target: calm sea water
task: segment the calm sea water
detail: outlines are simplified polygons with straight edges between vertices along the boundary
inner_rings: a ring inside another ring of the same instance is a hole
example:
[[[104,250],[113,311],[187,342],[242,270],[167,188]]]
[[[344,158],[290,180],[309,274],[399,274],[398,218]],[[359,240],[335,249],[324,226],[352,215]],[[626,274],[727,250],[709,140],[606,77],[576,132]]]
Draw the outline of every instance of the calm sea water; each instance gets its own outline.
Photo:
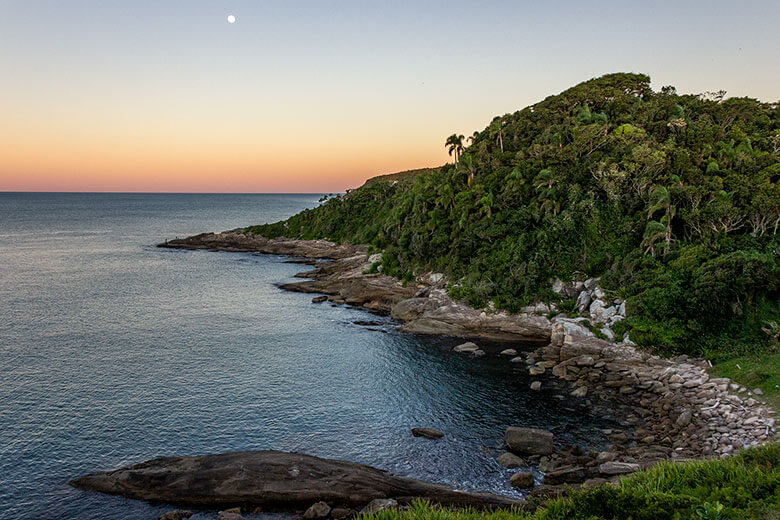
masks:
[[[0,518],[155,518],[172,507],[77,490],[67,486],[68,480],[88,472],[106,470],[160,456],[271,448],[363,462],[406,475],[459,487],[511,494],[507,472],[494,462],[506,424],[557,428],[561,442],[589,444],[600,421],[574,414],[550,394],[530,392],[525,371],[495,357],[473,360],[449,353],[456,339],[420,338],[398,333],[389,319],[346,307],[310,304],[310,295],[283,292],[276,287],[306,266],[285,263],[286,258],[248,254],[163,250],[153,246],[164,239],[278,220],[317,203],[318,195],[0,194]],[[447,432],[442,442],[411,438],[410,427],[427,425]]]

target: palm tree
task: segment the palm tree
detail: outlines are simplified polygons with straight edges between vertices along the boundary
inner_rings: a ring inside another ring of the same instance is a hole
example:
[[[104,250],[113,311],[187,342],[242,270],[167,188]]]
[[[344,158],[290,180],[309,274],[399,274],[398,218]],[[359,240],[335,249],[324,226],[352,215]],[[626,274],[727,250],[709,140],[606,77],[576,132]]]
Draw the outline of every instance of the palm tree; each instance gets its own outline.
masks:
[[[460,163],[460,169],[465,170],[468,176],[468,185],[471,186],[474,177],[477,169],[477,167],[473,159],[473,156],[469,153],[464,154]]]
[[[455,155],[455,163],[457,166],[460,156],[464,150],[463,140],[465,139],[463,135],[454,134],[447,138],[445,143],[445,147],[448,147],[448,151],[450,156]]]
[[[644,242],[647,247],[646,254],[649,253],[654,257],[656,253],[654,243],[663,239],[664,245],[663,255],[665,256],[668,252],[674,239],[673,238],[671,223],[676,213],[676,206],[671,204],[671,197],[667,188],[662,186],[656,185],[651,192],[651,204],[648,210],[648,218],[652,218],[656,212],[663,210],[664,213],[659,222],[650,220],[647,225],[644,238]]]
[[[468,139],[472,145],[479,135],[479,132],[475,131],[472,135],[468,137]],[[778,135],[780,135],[780,132],[778,132]]]
[[[498,144],[502,153],[504,152],[503,143],[503,131],[502,131],[504,123],[502,119],[496,118],[491,124],[489,128],[490,137],[496,139],[496,144]]]

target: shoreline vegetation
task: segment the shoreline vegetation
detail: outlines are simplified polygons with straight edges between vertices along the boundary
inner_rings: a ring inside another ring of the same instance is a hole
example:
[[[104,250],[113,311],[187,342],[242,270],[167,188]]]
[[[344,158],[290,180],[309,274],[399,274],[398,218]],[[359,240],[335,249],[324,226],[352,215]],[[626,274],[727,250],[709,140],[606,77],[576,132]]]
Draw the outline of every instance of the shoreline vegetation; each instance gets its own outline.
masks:
[[[268,253],[301,257],[315,268],[297,276],[305,280],[280,286],[286,290],[317,294],[313,301],[351,305],[391,315],[407,333],[457,336],[471,341],[455,348],[452,355],[489,356],[481,342],[511,343],[499,355],[525,368],[534,379],[531,390],[555,389],[564,398],[615,418],[620,427],[605,432],[611,445],[603,450],[549,448],[552,434],[521,427],[506,431],[507,452],[496,462],[519,468],[512,481],[529,490],[528,511],[498,511],[489,515],[508,519],[597,518],[778,518],[780,499],[779,447],[772,408],[780,395],[776,362],[780,344],[780,106],[747,98],[725,98],[725,92],[681,96],[669,85],[654,93],[645,74],[612,74],[585,82],[517,112],[494,118],[488,126],[467,139],[455,133],[445,141],[454,163],[375,178],[343,195],[325,197],[320,205],[280,222],[168,241],[160,247]],[[415,501],[408,509],[370,510],[378,520],[483,518],[484,512],[445,509]],[[325,514],[307,512],[305,518],[333,517],[327,504]],[[544,475],[536,483],[531,468]]]

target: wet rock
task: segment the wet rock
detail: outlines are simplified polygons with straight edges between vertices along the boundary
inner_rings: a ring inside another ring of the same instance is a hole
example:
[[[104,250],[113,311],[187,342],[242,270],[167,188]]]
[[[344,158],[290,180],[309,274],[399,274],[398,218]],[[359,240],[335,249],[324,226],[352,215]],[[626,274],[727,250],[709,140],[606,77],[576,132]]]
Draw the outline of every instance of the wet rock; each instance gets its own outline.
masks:
[[[326,518],[331,512],[331,507],[327,503],[323,501],[319,501],[309,507],[305,512],[303,516],[304,520],[314,520]]]
[[[464,353],[473,353],[480,349],[478,346],[472,342],[467,342],[457,346],[453,348],[453,352]]]
[[[512,475],[509,482],[513,486],[519,488],[528,488],[533,487],[534,483],[534,475],[529,472],[519,472]]]
[[[497,461],[501,466],[512,469],[514,468],[521,467],[525,465],[525,461],[521,458],[514,454],[509,452],[505,452],[498,457]]]
[[[543,384],[539,381],[535,381],[530,384],[530,388],[535,391],[539,391],[541,389],[542,385]]]
[[[505,440],[510,451],[520,455],[546,455],[553,453],[553,435],[551,432],[539,429],[519,427],[509,427],[506,429]]]
[[[405,499],[416,497],[444,505],[455,505],[487,507],[518,504],[516,500],[485,494],[478,494],[453,491],[443,486],[392,475],[384,471],[357,463],[319,458],[307,455],[274,451],[247,451],[189,457],[170,457],[157,459],[112,471],[88,475],[72,481],[71,485],[79,488],[152,501],[176,503],[214,509],[239,503],[247,506],[261,506],[265,510],[292,510],[306,508],[318,500],[341,507],[361,507],[379,497]]]
[[[217,516],[217,520],[245,520],[243,516],[240,513],[240,508],[235,508],[231,510],[220,511]],[[235,510],[238,509],[238,511]]]
[[[505,349],[500,352],[500,355],[511,356],[517,356],[517,350],[513,349]]]
[[[318,296],[313,298],[312,299],[312,303],[320,303],[325,301],[329,298],[326,296]]]
[[[430,428],[413,428],[411,431],[414,437],[421,437],[429,439],[439,439],[443,437],[444,433],[438,430]]]
[[[398,502],[393,499],[374,499],[360,511],[360,515],[367,515],[374,514],[385,509],[396,508],[398,507]]]

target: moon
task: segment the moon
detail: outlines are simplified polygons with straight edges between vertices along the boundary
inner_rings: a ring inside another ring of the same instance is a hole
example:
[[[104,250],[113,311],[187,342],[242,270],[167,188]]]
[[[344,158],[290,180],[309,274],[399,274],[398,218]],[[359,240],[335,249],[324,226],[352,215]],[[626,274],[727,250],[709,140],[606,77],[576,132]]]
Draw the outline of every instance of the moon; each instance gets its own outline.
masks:
[[[231,14],[227,16],[227,22],[231,24],[234,24],[236,21],[236,17],[232,14]]]

